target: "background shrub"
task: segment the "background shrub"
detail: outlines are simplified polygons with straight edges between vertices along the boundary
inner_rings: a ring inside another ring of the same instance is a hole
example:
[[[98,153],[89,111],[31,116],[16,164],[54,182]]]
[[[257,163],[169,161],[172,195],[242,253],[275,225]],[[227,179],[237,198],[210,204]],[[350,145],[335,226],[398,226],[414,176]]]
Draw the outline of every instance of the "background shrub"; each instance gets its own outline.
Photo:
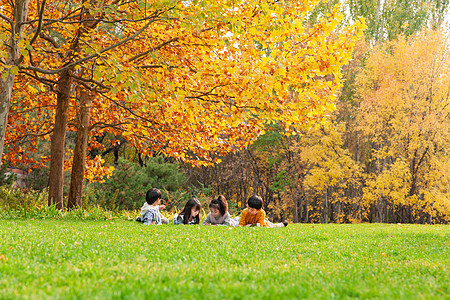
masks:
[[[146,166],[142,167],[125,159],[120,159],[112,176],[103,183],[95,183],[87,184],[85,190],[85,202],[87,206],[92,205],[97,205],[114,210],[135,210],[141,207],[145,200],[145,195],[148,190],[155,187],[161,190],[163,194],[163,198],[167,200],[169,193],[176,194],[183,186],[187,180],[186,174],[178,169],[178,164],[164,162],[163,157],[153,157],[146,162]]]

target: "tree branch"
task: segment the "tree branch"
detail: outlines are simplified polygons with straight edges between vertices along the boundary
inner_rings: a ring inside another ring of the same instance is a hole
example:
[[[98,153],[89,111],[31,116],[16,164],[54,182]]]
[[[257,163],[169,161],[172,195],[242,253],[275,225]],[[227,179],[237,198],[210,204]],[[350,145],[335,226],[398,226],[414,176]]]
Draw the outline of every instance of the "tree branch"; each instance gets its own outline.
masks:
[[[92,83],[102,88],[102,89],[109,90],[112,88],[104,85],[100,82],[96,81],[92,79],[88,79],[80,77],[76,75],[72,75],[73,78],[77,81],[81,83]],[[92,90],[92,87],[88,87],[89,90]]]
[[[41,7],[39,13],[39,17],[38,26],[35,33],[33,37],[30,41],[30,45],[32,45],[36,40],[39,35],[40,32],[42,28],[42,23],[44,11],[44,7],[46,2],[46,0],[43,0],[41,4]]]
[[[10,23],[11,26],[13,26],[14,22],[13,24],[13,20],[10,19],[4,15],[0,13],[0,17],[7,21],[9,23]]]
[[[175,41],[179,40],[179,37],[175,37],[157,46],[153,47],[146,51],[142,53],[138,54],[134,56],[128,60],[130,62],[135,60],[146,55],[151,52],[158,50],[167,45]]]
[[[134,34],[123,40],[106,48],[103,49],[97,53],[90,55],[78,60],[68,64],[61,68],[54,70],[48,70],[40,68],[34,67],[26,67],[20,66],[21,69],[30,70],[41,73],[50,75],[59,73],[67,70],[76,65],[80,64],[93,58],[99,57],[101,54],[118,47],[130,41],[138,36],[154,22],[156,21],[156,18],[159,14],[159,10],[154,13],[153,19],[146,24],[138,31]]]

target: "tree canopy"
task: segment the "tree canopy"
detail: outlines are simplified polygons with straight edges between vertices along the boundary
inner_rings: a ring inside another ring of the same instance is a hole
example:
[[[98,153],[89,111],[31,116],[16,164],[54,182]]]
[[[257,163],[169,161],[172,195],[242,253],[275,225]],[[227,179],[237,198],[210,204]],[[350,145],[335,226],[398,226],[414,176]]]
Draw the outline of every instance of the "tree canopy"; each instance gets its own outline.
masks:
[[[241,1],[63,1],[42,1],[38,7],[24,2],[28,9],[27,21],[20,24],[24,34],[15,35],[12,26],[16,21],[13,16],[19,2],[2,1],[2,6],[7,8],[3,18],[12,21],[2,25],[1,30],[5,40],[15,44],[18,51],[15,58],[3,64],[3,74],[13,74],[21,76],[15,83],[14,91],[24,86],[35,92],[33,97],[16,95],[14,101],[34,101],[34,104],[13,105],[10,124],[21,118],[22,124],[37,123],[35,137],[52,133],[50,181],[50,197],[54,203],[62,203],[62,168],[64,161],[64,139],[66,130],[76,131],[74,125],[80,116],[82,98],[87,98],[90,116],[89,126],[91,137],[103,130],[119,133],[145,154],[157,151],[199,165],[211,163],[212,153],[224,154],[250,144],[259,135],[263,133],[265,124],[272,122],[282,122],[288,131],[292,125],[308,124],[322,120],[325,111],[333,109],[333,102],[341,85],[341,68],[350,58],[355,41],[361,36],[363,26],[360,21],[346,27],[338,26],[343,16],[337,7],[312,26],[303,21],[318,1],[261,2]],[[43,118],[37,113],[27,113],[19,107],[49,108],[49,115],[54,114],[55,119]],[[31,130],[31,126],[23,125],[15,127]],[[3,97],[1,103],[10,103],[8,97]],[[3,44],[2,53],[7,53],[8,46]]]

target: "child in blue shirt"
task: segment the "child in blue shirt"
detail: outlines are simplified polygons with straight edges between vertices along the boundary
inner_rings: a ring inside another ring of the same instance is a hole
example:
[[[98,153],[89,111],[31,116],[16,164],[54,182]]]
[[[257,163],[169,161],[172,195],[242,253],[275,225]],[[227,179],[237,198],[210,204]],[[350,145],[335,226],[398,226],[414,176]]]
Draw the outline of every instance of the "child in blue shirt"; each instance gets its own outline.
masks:
[[[159,225],[164,224],[168,224],[169,220],[163,216],[160,212],[160,210],[165,208],[165,204],[160,206],[161,200],[161,191],[155,188],[151,188],[146,194],[146,202],[141,209],[141,217],[136,220],[140,220],[144,225],[155,224]]]

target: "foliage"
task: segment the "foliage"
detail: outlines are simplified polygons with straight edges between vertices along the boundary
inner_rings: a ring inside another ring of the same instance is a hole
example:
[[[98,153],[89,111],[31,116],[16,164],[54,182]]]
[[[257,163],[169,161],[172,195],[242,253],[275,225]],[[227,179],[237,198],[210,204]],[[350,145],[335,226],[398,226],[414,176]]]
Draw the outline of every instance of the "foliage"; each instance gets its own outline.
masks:
[[[47,194],[45,190],[41,192],[29,189],[12,188],[7,186],[0,186],[0,207],[1,207],[7,210],[22,210],[26,211],[30,208],[39,207],[42,205],[47,203]]]
[[[142,167],[134,163],[120,159],[111,177],[106,179],[104,183],[91,183],[86,190],[88,205],[94,204],[111,209],[121,209],[134,210],[140,208],[145,201],[145,195],[148,190],[155,187],[159,189],[164,193],[163,197],[168,200],[167,193],[174,193],[182,187],[186,180],[186,175],[178,169],[178,164],[165,163],[163,157],[159,157],[149,158],[146,162],[146,166]]]
[[[2,164],[0,168],[0,186],[5,185],[10,185],[14,182],[15,178],[15,175],[13,174],[5,174],[8,173],[8,168],[7,164]]]
[[[318,1],[259,2],[237,1],[165,1],[93,1],[88,4],[81,2],[42,1],[42,7],[29,5],[29,17],[23,38],[16,40],[7,24],[0,28],[2,36],[18,45],[19,59],[13,60],[16,76],[14,101],[22,104],[12,106],[11,125],[22,130],[10,130],[8,139],[22,141],[25,136],[32,140],[27,143],[13,146],[35,149],[36,139],[47,138],[52,133],[50,190],[50,197],[59,203],[62,197],[62,164],[67,160],[64,156],[64,139],[66,130],[75,131],[88,128],[91,139],[104,131],[121,135],[146,156],[157,152],[199,165],[212,164],[212,153],[222,155],[248,145],[261,134],[266,122],[283,121],[287,130],[294,124],[319,122],[340,87],[340,67],[347,62],[355,42],[361,35],[363,25],[359,20],[347,26],[339,26],[343,16],[337,7],[321,17],[316,24],[309,26],[302,21]],[[88,95],[90,124],[80,124],[81,95]],[[4,0],[3,5],[9,13],[3,18],[10,19],[15,6]],[[9,151],[8,159],[13,159],[18,149]],[[39,110],[50,110],[43,120]],[[7,51],[3,48],[0,52],[3,57]],[[9,65],[4,67],[4,73],[9,71]],[[0,102],[9,102],[7,97]]]
[[[450,220],[448,201],[450,197],[448,186],[448,172],[441,168],[448,166],[450,138],[448,131],[450,127],[449,116],[450,75],[448,71],[450,67],[449,35],[441,31],[426,31],[407,39],[403,38],[374,48],[363,70],[357,77],[360,106],[358,114],[359,123],[358,128],[371,146],[371,178],[368,182],[368,187],[372,187],[371,192],[365,194],[365,199],[378,211],[400,206],[400,222],[409,222],[420,219],[430,222],[437,214],[447,222]]]
[[[3,186],[0,186],[0,218],[11,219],[23,218],[30,219],[43,219],[66,220],[134,220],[138,212],[121,210],[122,211],[113,211],[106,208],[95,205],[89,206],[85,204],[85,207],[75,210],[59,210],[53,205],[47,205],[48,193],[47,189],[41,192],[30,189],[16,189]]]
[[[365,31],[365,36],[368,41],[375,41],[394,40],[401,36],[408,36],[413,34],[426,28],[431,28],[436,29],[443,25],[446,15],[448,15],[450,4],[450,0],[392,0],[388,1],[372,0],[349,0],[349,6],[350,18],[352,19],[364,16],[366,21],[367,27]]]
[[[133,221],[20,220],[0,220],[0,281],[3,298],[129,298],[168,299],[183,298],[218,299],[239,299],[248,298],[269,299],[275,296],[285,299],[326,299],[332,294],[335,298],[429,299],[444,298],[449,294],[448,265],[449,252],[448,239],[450,232],[448,226],[394,225],[371,224],[344,225],[290,225],[286,228],[234,228],[206,226],[144,226]]]

